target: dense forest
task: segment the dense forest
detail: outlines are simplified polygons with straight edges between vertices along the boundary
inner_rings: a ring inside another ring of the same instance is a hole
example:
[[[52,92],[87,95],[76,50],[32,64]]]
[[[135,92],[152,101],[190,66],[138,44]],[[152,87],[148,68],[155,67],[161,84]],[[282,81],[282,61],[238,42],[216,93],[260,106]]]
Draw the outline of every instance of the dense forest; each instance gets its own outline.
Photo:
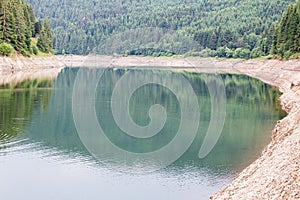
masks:
[[[53,46],[56,53],[61,54],[78,54],[101,53],[103,42],[110,39],[116,35],[123,34],[127,31],[139,28],[157,27],[163,29],[171,30],[179,34],[190,37],[196,43],[195,48],[189,49],[188,55],[230,57],[245,57],[245,58],[262,56],[270,53],[277,28],[278,22],[289,5],[295,2],[295,0],[218,0],[112,0],[108,1],[98,0],[27,0],[33,7],[38,17],[43,18],[48,17],[53,30],[54,37]],[[152,44],[143,46],[148,51],[138,50],[134,50],[128,45],[126,51],[114,53],[136,54],[167,55],[175,53],[169,50],[168,44],[165,44],[166,50],[156,50],[162,48]],[[177,41],[176,37],[168,40],[169,43]],[[143,34],[146,41],[149,34]],[[274,52],[277,53],[276,49],[274,47]],[[124,46],[118,49],[124,49]],[[127,44],[122,41],[123,45]]]
[[[206,0],[147,0],[143,1],[137,0],[113,0],[109,1],[93,0],[53,0],[49,1],[43,0],[27,0],[32,6],[21,0],[0,0],[0,55],[11,55],[14,50],[26,56],[40,52],[48,53],[52,51],[52,45],[56,54],[64,54],[114,53],[126,55],[151,55],[155,56],[179,54],[185,54],[195,56],[211,56],[241,58],[253,58],[272,54],[282,58],[299,57],[300,45],[299,37],[300,33],[300,0],[293,4],[295,0],[272,0],[268,1],[258,0],[216,0],[212,1]],[[131,44],[139,42],[139,48]],[[35,18],[34,11],[37,15],[42,21]],[[53,41],[50,25],[53,29]],[[121,40],[116,40],[116,36],[120,36]],[[167,35],[168,39],[162,38]],[[113,47],[109,50],[104,48]]]
[[[287,10],[284,14],[278,26],[275,35],[274,33],[273,45],[271,51],[271,53],[277,55],[281,58],[300,57],[300,0],[297,0],[296,4],[290,5]]]
[[[9,56],[15,51],[25,56],[29,56],[32,54],[38,54],[39,51],[46,53],[52,52],[52,35],[49,22],[46,18],[43,23],[42,21],[36,21],[33,9],[30,5],[22,0],[0,0],[0,55],[4,55]]]

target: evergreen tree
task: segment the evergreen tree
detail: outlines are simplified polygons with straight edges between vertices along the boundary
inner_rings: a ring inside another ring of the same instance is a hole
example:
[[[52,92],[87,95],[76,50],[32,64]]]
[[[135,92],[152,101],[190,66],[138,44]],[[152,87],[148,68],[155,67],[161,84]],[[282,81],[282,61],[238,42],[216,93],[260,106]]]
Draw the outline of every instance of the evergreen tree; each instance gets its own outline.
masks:
[[[7,45],[11,45],[16,51],[26,56],[29,56],[32,50],[31,43],[31,37],[36,36],[35,27],[35,18],[32,7],[30,6],[22,0],[0,0],[0,43],[3,47],[7,47]],[[48,20],[45,20],[45,28],[41,27],[38,28],[38,34],[43,28],[45,31],[45,36],[46,40],[45,46],[46,52],[51,52],[52,44],[52,37],[51,30],[49,25]]]
[[[296,4],[292,5],[290,5],[285,13],[284,13],[282,18],[277,28],[274,39],[272,49],[272,53],[286,59],[299,52],[300,52],[299,43],[300,45],[300,30],[299,26],[300,22],[300,0],[297,0]]]
[[[29,5],[28,4],[27,9],[29,15],[30,27],[32,35],[32,37],[35,37],[34,32],[35,34],[34,30],[35,32],[35,23],[36,21],[33,9],[31,5]]]
[[[48,20],[47,17],[44,21],[44,23],[41,32],[39,36],[37,45],[38,47],[42,52],[49,53],[52,51],[52,35],[50,25]]]
[[[252,51],[255,49],[256,55],[268,54],[271,48],[272,40],[267,35],[270,31],[272,24],[278,22],[289,3],[296,1],[294,0],[270,0],[266,1],[260,0],[243,1],[231,0],[193,0],[188,2],[181,0],[112,0],[108,1],[98,0],[73,0],[71,5],[68,1],[54,0],[49,1],[43,0],[28,0],[32,5],[39,18],[44,18],[49,15],[49,21],[53,30],[53,47],[56,53],[70,53],[74,54],[101,53],[101,46],[107,39],[113,36],[130,30],[148,27],[158,27],[165,28],[178,33],[182,33],[194,39],[198,47],[197,51],[208,48],[215,51],[220,47],[228,48],[229,55],[238,48],[243,48]],[[126,38],[119,44],[127,44],[131,40]],[[151,43],[152,47],[158,49],[162,45]],[[177,39],[171,39],[167,42],[173,43]],[[167,44],[166,46],[171,46],[174,44]],[[131,50],[128,44],[127,50]]]
[[[44,32],[44,30],[42,30],[42,31],[38,38],[37,46],[39,50],[46,53],[47,51],[46,44],[46,40]]]
[[[41,33],[42,29],[42,23],[40,19],[39,21],[35,22],[34,27],[34,32],[33,37],[35,37],[39,34]]]
[[[48,18],[45,18],[44,23],[44,30],[46,38],[46,47],[48,52],[51,52],[52,50],[52,39],[53,41],[51,29]]]

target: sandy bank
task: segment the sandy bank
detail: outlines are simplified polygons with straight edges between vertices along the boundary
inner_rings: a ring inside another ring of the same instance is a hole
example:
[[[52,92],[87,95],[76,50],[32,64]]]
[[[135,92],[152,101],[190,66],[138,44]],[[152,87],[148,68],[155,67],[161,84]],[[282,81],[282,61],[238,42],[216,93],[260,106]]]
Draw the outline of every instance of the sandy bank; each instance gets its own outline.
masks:
[[[53,73],[54,77],[63,66],[77,67],[81,66],[98,67],[130,67],[137,66],[146,67],[148,66],[161,68],[162,65],[166,69],[191,71],[194,72],[213,72],[238,73],[246,74],[278,87],[283,94],[281,97],[282,108],[288,112],[288,116],[282,120],[278,122],[272,133],[272,141],[264,150],[259,158],[239,174],[234,181],[211,198],[214,199],[300,199],[300,60],[281,61],[277,60],[233,60],[193,58],[161,58],[139,57],[117,57],[107,56],[103,57],[83,56],[57,56],[53,57],[25,59],[16,58],[16,60],[9,58],[0,58],[0,83],[14,80],[14,77],[23,76],[18,74],[26,74],[30,77],[34,74],[39,77],[41,74]]]

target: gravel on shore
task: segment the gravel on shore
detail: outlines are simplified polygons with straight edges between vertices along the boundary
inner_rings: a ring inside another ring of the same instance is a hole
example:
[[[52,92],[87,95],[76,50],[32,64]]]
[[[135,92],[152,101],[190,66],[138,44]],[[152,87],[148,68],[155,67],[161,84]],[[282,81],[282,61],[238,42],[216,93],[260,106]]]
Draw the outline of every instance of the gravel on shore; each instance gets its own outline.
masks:
[[[270,60],[261,65],[257,65],[254,63],[250,66],[236,66],[234,67],[243,73],[259,79],[270,84],[277,86],[283,94],[280,98],[282,107],[288,114],[284,119],[278,121],[272,133],[272,141],[263,151],[260,157],[238,175],[235,180],[212,197],[210,199],[285,199],[300,199],[300,60],[281,61],[275,60]]]

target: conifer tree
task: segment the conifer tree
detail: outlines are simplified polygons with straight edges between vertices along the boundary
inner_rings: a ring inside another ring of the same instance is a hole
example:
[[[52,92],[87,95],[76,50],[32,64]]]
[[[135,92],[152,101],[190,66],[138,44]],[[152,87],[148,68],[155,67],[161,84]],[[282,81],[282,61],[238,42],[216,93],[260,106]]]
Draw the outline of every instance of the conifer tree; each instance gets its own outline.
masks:
[[[292,5],[290,5],[285,13],[284,13],[282,18],[278,26],[274,39],[272,49],[272,53],[276,55],[278,55],[282,58],[288,58],[292,55],[300,51],[299,45],[300,43],[300,30],[299,26],[300,22],[300,0],[297,0],[296,4]]]
[[[50,25],[48,20],[47,17],[44,21],[44,23],[41,32],[39,36],[37,45],[38,47],[42,52],[49,53],[52,51],[52,35]]]
[[[4,47],[10,45],[18,52],[26,56],[29,56],[32,50],[31,43],[31,38],[37,36],[35,35],[40,34],[41,30],[44,30],[45,43],[43,47],[45,50],[45,52],[52,52],[52,36],[51,31],[48,20],[45,20],[45,29],[42,24],[38,22],[36,27],[36,23],[35,18],[32,7],[26,3],[22,0],[0,0],[0,43]]]

